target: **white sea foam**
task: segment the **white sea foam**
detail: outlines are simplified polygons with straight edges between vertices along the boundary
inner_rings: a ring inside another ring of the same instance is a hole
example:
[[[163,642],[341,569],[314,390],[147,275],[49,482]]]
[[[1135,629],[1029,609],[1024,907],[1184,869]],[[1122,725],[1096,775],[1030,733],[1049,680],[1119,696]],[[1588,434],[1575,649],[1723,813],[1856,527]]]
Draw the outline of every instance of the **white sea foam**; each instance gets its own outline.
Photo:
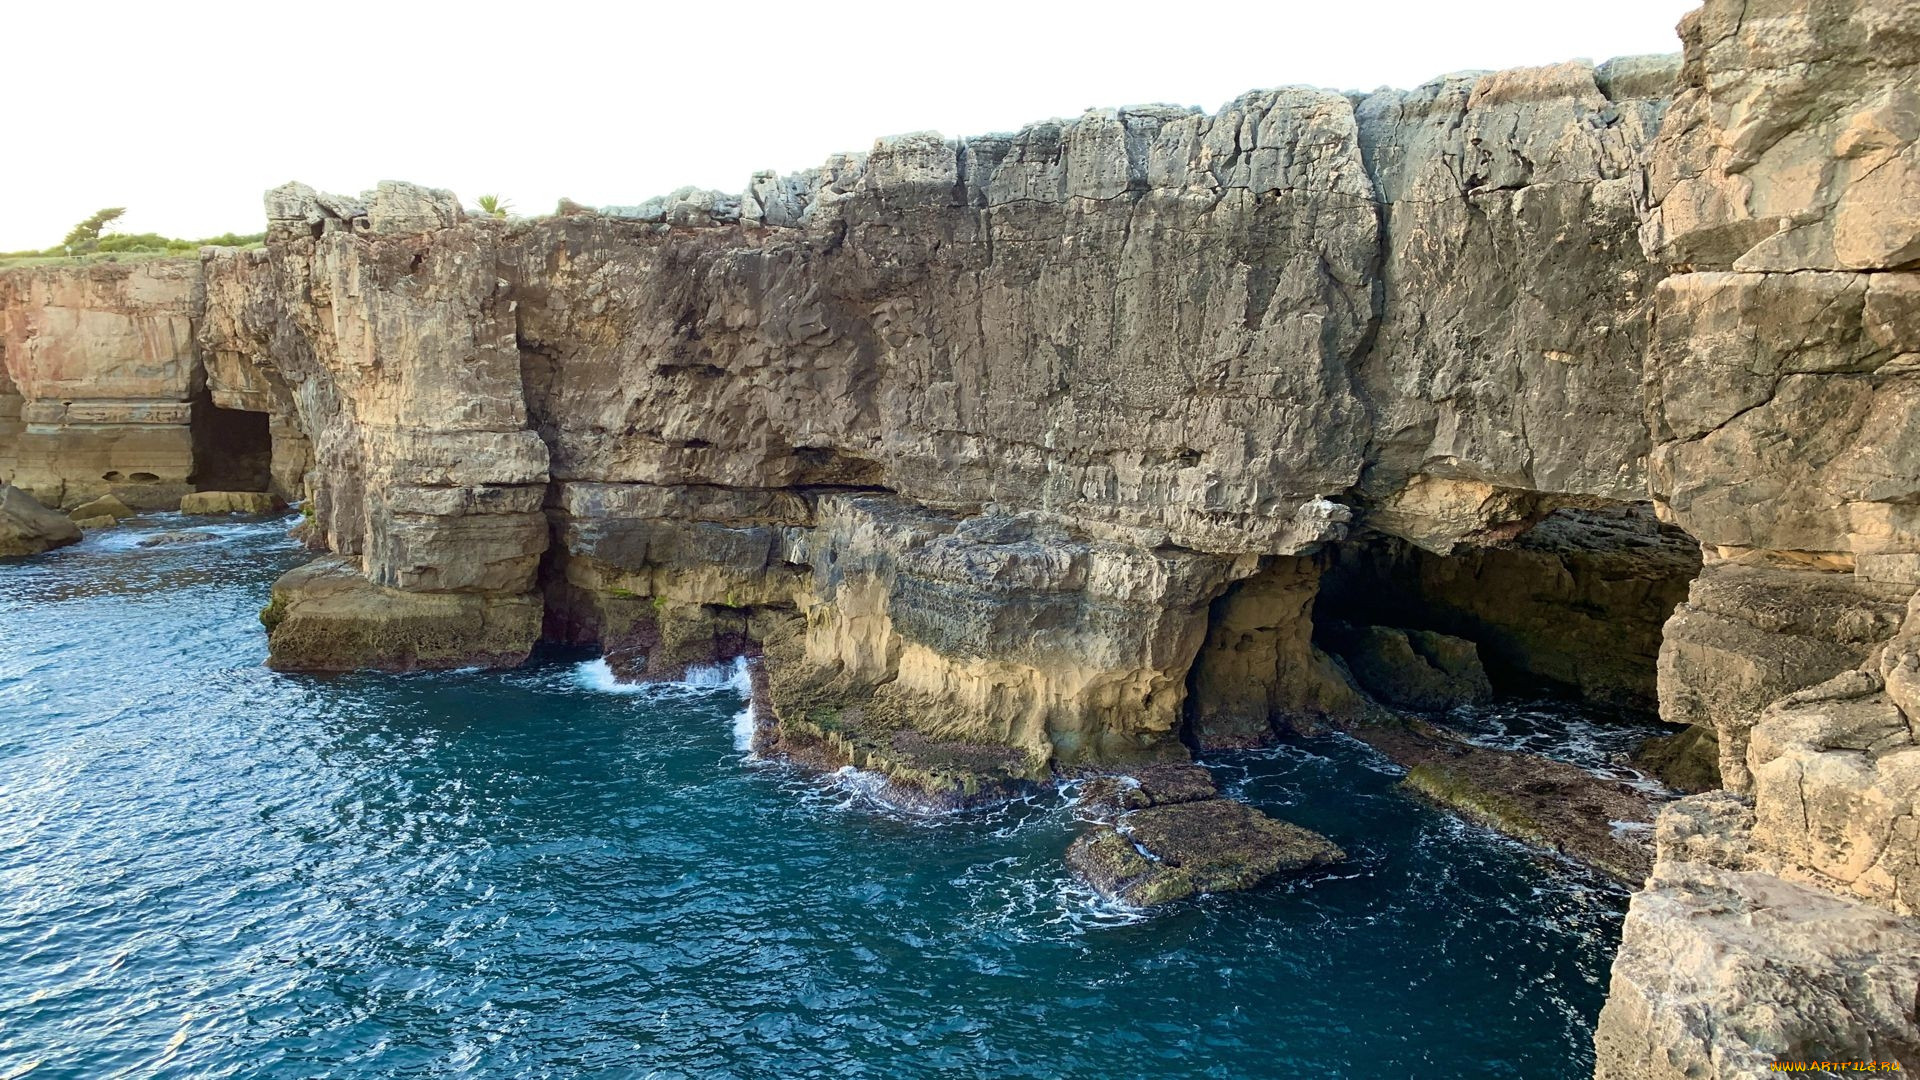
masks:
[[[704,694],[723,689],[733,689],[744,701],[751,697],[751,674],[748,658],[738,657],[726,664],[696,665],[689,668],[682,680],[636,683],[622,681],[616,677],[606,659],[602,657],[576,664],[573,675],[575,684],[587,690],[618,695],[634,695],[656,698],[670,698],[692,694]]]
[[[605,693],[623,695],[636,695],[649,693],[653,688],[651,684],[621,682],[615,676],[607,660],[603,657],[577,664],[574,671],[574,681],[583,688]]]

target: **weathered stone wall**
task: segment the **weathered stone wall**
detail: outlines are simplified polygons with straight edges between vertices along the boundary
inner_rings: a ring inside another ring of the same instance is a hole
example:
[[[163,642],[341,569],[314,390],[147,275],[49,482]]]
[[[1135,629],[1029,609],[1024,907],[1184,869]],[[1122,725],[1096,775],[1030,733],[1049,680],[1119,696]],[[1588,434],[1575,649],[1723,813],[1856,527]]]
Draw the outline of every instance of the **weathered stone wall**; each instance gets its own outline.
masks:
[[[51,506],[73,506],[111,491],[133,507],[176,506],[192,472],[190,402],[202,379],[194,348],[192,319],[198,302],[199,277],[191,260],[159,259],[138,262],[25,268],[0,274],[0,354],[10,386],[0,386],[0,430],[9,425],[8,389],[19,395],[17,433],[8,441],[13,483]]]
[[[1894,0],[1711,0],[1682,23],[1686,80],[1650,158],[1651,211],[1642,236],[1649,254],[1678,271],[1659,285],[1647,370],[1651,489],[1658,510],[1702,542],[1709,565],[1667,627],[1660,662],[1660,705],[1668,718],[1716,728],[1725,792],[1686,799],[1661,817],[1659,862],[1630,910],[1597,1038],[1600,1078],[1759,1076],[1772,1060],[1882,1060],[1920,1068],[1916,908],[1920,853],[1916,619],[1905,601],[1920,583],[1920,464],[1913,417],[1920,383],[1920,8]]]

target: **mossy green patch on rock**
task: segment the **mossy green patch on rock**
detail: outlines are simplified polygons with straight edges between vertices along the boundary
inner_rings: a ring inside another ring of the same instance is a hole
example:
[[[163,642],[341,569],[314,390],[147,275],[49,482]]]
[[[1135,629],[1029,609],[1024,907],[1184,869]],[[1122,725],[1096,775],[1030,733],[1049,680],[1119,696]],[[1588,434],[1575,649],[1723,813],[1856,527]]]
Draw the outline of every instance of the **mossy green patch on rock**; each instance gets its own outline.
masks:
[[[1442,763],[1428,762],[1410,768],[1403,782],[1407,788],[1478,823],[1515,838],[1544,846],[1553,846],[1549,833],[1519,803],[1503,794],[1485,786],[1467,772]]]
[[[1553,850],[1625,881],[1637,883],[1645,877],[1652,865],[1651,826],[1656,809],[1653,797],[1628,785],[1540,755],[1472,746],[1444,727],[1419,721],[1367,724],[1352,733],[1407,769],[1405,790],[1476,823],[1534,846]]]

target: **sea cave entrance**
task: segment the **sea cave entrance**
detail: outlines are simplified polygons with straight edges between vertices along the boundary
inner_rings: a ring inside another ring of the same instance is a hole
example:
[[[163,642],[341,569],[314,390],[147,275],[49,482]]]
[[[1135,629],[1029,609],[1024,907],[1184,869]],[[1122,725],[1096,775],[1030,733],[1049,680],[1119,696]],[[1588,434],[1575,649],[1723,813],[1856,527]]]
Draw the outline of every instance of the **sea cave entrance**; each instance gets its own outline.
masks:
[[[1440,554],[1385,534],[1366,532],[1310,555],[1268,558],[1257,573],[1232,585],[1210,605],[1206,637],[1189,675],[1183,738],[1195,750],[1253,745],[1280,733],[1353,723],[1377,707],[1415,714],[1439,714],[1457,705],[1506,698],[1561,696],[1644,715],[1657,709],[1656,674],[1664,624],[1701,570],[1700,546],[1684,532],[1657,521],[1645,504],[1558,509],[1509,542]]]
[[[272,483],[273,444],[268,413],[221,408],[213,404],[210,396],[203,391],[193,402],[190,421],[192,438],[193,466],[189,481],[197,490],[263,492],[269,491]]]

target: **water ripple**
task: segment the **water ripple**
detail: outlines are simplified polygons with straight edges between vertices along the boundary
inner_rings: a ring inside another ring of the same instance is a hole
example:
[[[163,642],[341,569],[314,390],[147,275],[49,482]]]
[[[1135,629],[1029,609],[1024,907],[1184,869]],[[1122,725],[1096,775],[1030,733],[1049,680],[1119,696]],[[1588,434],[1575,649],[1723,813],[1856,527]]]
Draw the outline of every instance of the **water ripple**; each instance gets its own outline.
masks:
[[[613,686],[589,657],[556,654],[518,671],[299,678],[266,671],[257,614],[273,576],[305,557],[275,520],[198,525],[212,540],[143,549],[141,539],[184,522],[164,515],[35,560],[0,564],[0,956],[0,1077],[186,1076],[899,1077],[954,1069],[993,1077],[1344,1075],[1555,1078],[1581,1074],[1624,899],[1620,891],[1398,797],[1393,773],[1352,740],[1323,737],[1209,763],[1229,790],[1334,838],[1354,856],[1340,872],[1250,893],[1199,899],[1153,916],[1104,903],[1067,876],[1060,855],[1079,829],[1069,787],[991,810],[926,818],[885,808],[858,774],[821,778],[748,757],[740,742],[742,672],[730,666],[647,691]],[[1516,737],[1521,725],[1495,716],[1482,737]]]

